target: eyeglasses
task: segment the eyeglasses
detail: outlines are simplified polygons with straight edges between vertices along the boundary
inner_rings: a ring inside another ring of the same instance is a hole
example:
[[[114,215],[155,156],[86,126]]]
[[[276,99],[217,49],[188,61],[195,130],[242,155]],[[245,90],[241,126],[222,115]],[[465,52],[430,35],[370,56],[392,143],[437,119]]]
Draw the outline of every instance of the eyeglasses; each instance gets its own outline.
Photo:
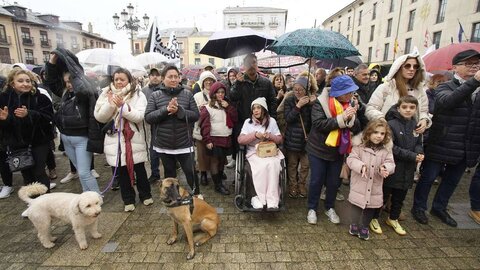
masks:
[[[455,65],[464,65],[465,67],[470,68],[474,66],[480,66],[480,61],[476,62],[472,62],[464,63],[458,63]]]
[[[411,65],[413,64],[408,63],[404,65],[403,64],[403,68],[408,70],[409,69],[413,68],[414,70],[418,70],[420,66],[417,64]]]

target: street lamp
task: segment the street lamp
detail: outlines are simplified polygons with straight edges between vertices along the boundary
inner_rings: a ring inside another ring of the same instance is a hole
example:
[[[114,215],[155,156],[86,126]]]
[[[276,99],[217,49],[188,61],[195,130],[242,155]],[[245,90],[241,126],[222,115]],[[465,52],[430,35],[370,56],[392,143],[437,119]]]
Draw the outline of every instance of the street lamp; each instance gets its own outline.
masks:
[[[143,30],[147,30],[149,23],[149,18],[146,13],[143,17],[142,16],[144,25],[140,25],[140,21],[134,14],[134,8],[131,3],[127,7],[127,12],[124,8],[119,17],[116,12],[113,16],[115,26],[117,30],[125,30],[130,31],[130,36],[132,56],[134,53],[134,46],[133,41],[134,37],[138,32],[139,29]],[[120,18],[122,23],[120,26]]]

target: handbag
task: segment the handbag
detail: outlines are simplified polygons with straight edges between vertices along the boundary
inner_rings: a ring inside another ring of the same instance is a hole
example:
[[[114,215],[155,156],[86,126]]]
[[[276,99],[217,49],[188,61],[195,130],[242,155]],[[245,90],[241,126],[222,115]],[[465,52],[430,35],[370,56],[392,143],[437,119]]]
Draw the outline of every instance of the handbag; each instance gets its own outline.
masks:
[[[35,165],[35,162],[32,153],[31,145],[30,145],[26,148],[22,148],[11,151],[7,148],[7,162],[9,166],[10,171],[13,172],[20,171],[31,168]]]
[[[278,153],[278,149],[276,144],[272,141],[261,141],[263,142],[259,142],[256,146],[256,155],[261,158],[272,157],[277,155]]]

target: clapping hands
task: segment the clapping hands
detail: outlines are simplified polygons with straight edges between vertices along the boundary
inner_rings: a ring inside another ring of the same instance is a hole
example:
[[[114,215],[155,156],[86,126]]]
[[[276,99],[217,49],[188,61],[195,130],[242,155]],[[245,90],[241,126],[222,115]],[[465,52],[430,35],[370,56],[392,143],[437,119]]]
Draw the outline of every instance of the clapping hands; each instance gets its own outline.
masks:
[[[8,107],[6,106],[2,109],[0,109],[0,120],[5,120],[7,119],[9,114]]]
[[[175,114],[178,110],[178,104],[177,99],[175,96],[174,99],[173,97],[167,106],[167,111],[169,112],[168,115],[170,115]]]

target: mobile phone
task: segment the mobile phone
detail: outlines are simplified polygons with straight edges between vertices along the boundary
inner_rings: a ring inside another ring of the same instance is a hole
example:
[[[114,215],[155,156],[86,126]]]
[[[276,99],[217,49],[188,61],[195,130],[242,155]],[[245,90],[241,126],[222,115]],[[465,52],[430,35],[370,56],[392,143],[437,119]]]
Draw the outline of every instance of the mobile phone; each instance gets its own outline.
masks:
[[[353,107],[355,107],[356,104],[354,99],[353,98],[350,102],[350,106]]]

